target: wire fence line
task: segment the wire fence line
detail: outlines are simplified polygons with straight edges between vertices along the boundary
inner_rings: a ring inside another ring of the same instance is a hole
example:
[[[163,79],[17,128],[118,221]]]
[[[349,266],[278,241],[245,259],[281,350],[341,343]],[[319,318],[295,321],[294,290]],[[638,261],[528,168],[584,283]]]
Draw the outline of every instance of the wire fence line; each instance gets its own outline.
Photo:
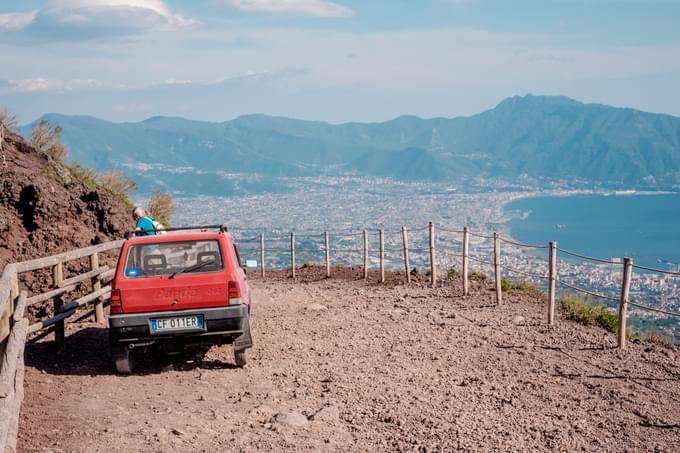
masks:
[[[486,261],[473,255],[469,255],[468,257],[469,259],[479,263],[482,264],[491,265],[489,266],[494,266],[494,263],[489,261]]]
[[[544,249],[549,249],[549,246],[543,246],[539,245],[527,244],[519,242],[517,242],[498,236],[500,241],[523,248]]]
[[[524,271],[502,264],[502,268],[509,271],[513,273],[542,280],[546,280],[549,278],[548,276],[535,273],[526,271]]]
[[[446,229],[447,228],[440,227],[439,230],[440,232],[458,234],[463,234],[464,232],[464,230]]]
[[[545,245],[524,243],[496,234],[483,234],[464,229],[447,228],[430,223],[427,227],[413,228],[403,227],[399,229],[331,230],[320,232],[281,233],[275,232],[273,237],[262,230],[259,236],[236,239],[250,251],[255,251],[259,247],[264,258],[263,241],[267,253],[287,253],[291,255],[291,266],[295,266],[295,247],[297,243],[304,248],[298,256],[302,258],[322,254],[329,274],[331,255],[344,257],[338,259],[345,263],[352,257],[363,253],[365,266],[375,262],[375,253],[379,254],[381,281],[384,281],[384,266],[387,258],[393,266],[395,260],[403,259],[405,269],[410,269],[410,253],[417,254],[416,262],[422,262],[424,254],[429,254],[430,273],[433,284],[436,280],[437,267],[451,258],[462,261],[463,274],[468,275],[468,260],[486,266],[486,271],[491,267],[497,281],[502,280],[501,271],[548,282],[550,312],[554,311],[555,288],[557,284],[574,291],[603,300],[628,304],[637,308],[671,316],[680,317],[679,313],[629,301],[627,294],[632,276],[632,268],[675,277],[680,276],[680,272],[673,272],[640,265],[634,265],[628,257],[622,262],[591,256],[558,247],[555,242]],[[559,268],[557,260],[558,252],[584,261],[610,265],[623,265],[624,269],[622,296],[618,298],[593,290],[587,289],[557,278]],[[501,242],[521,249],[548,250],[548,269],[546,274],[515,268],[501,258]],[[491,257],[470,254],[470,237],[494,240],[491,247],[476,245],[478,252],[492,252]],[[498,304],[501,305],[500,286],[497,282],[496,287]],[[380,245],[376,244],[377,237],[382,241]],[[273,242],[276,247],[267,247]],[[410,282],[409,270],[406,275]],[[550,314],[551,324],[554,315]],[[368,276],[366,268],[363,275]]]
[[[616,302],[620,302],[620,299],[607,295],[587,290],[571,284],[564,281],[560,279],[557,279],[556,282],[562,285],[578,292],[582,293],[598,298],[609,300]]]
[[[678,272],[667,271],[655,268],[643,266],[641,265],[633,264],[632,266],[637,269],[650,271],[652,272],[659,273],[671,276],[680,276],[680,273]]]
[[[573,257],[579,258],[590,261],[597,262],[605,264],[622,264],[613,261],[595,257],[588,256],[567,250],[557,247],[557,251],[564,253]]]
[[[244,243],[255,242],[260,240],[260,237],[254,237],[252,238],[242,238],[238,239],[239,244],[240,243]]]
[[[492,235],[487,235],[470,232],[468,232],[469,235],[475,237],[486,239],[494,239],[494,236]]]
[[[441,241],[435,241],[435,245],[438,250],[446,250],[457,253],[462,253],[463,245],[463,241],[458,242],[454,241],[447,242]]]
[[[374,227],[363,229],[328,229],[323,231],[336,236],[362,236],[365,230],[370,235],[376,235],[382,230],[384,234],[401,234],[404,228],[410,233],[412,232],[427,231],[429,227],[405,227],[391,227],[378,228]],[[284,233],[278,233],[279,229],[269,230],[265,228],[230,228],[228,231],[238,233],[256,233],[265,234],[269,232],[273,232],[276,234],[286,234]],[[309,237],[323,235],[324,232],[305,230],[295,232],[296,236],[303,237]]]
[[[461,258],[461,252],[456,251],[452,251],[444,249],[437,249],[437,252],[442,254],[446,256],[450,256],[458,258]]]
[[[372,228],[361,231],[354,229],[337,230],[331,229],[325,231],[334,237],[362,237],[365,231],[370,235],[378,235],[381,230]],[[557,247],[557,251],[573,257],[603,264],[621,264],[613,260],[590,256],[559,247]],[[545,249],[549,249],[549,245],[540,245],[524,243],[509,239],[497,234],[498,239],[502,242],[522,248]],[[634,268],[651,272],[680,277],[680,272],[675,272],[636,264],[632,264]],[[307,231],[295,233],[297,238],[323,238],[323,233]],[[261,234],[267,234],[266,230],[258,228],[234,228],[230,231],[239,232],[261,232]],[[463,234],[466,230],[439,227],[438,232],[457,234]],[[482,234],[467,230],[470,236],[489,240],[494,239],[494,235]],[[291,234],[281,233],[275,233],[274,236],[265,236],[267,240],[276,239],[287,239]],[[427,231],[429,227],[405,227],[409,233],[423,231]],[[395,230],[382,230],[385,235],[401,234],[403,229]],[[244,239],[239,239],[239,242],[253,242],[259,240],[261,236],[257,236]]]
[[[665,310],[652,307],[634,302],[629,302],[631,306],[637,307],[638,308],[655,312],[666,315],[680,318],[680,313],[677,313]]]

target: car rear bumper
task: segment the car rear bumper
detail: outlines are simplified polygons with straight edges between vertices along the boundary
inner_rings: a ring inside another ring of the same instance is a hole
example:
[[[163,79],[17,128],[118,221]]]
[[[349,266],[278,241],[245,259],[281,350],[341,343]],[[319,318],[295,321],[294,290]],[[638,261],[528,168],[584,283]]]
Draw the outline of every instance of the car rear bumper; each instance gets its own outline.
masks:
[[[235,305],[235,306],[175,311],[169,311],[145,313],[115,314],[109,317],[110,332],[112,341],[122,343],[130,343],[153,342],[180,337],[189,337],[204,340],[209,340],[211,336],[217,341],[222,338],[227,337],[236,338],[243,334],[247,327],[249,314],[247,305]],[[198,315],[203,316],[204,326],[202,330],[176,331],[160,334],[152,334],[150,328],[151,319],[154,319]]]

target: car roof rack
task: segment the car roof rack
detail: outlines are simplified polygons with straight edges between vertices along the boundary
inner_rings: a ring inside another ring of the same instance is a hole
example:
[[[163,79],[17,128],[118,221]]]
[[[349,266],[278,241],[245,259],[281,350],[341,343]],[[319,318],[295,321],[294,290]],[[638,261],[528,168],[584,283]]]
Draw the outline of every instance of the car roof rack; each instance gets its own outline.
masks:
[[[156,232],[173,232],[177,231],[198,230],[202,230],[202,232],[209,230],[213,230],[217,229],[220,233],[229,232],[228,228],[226,224],[219,225],[210,225],[190,226],[182,227],[164,228],[160,228],[153,231]],[[128,231],[125,236],[126,239],[143,236],[148,230],[134,230],[132,231]]]

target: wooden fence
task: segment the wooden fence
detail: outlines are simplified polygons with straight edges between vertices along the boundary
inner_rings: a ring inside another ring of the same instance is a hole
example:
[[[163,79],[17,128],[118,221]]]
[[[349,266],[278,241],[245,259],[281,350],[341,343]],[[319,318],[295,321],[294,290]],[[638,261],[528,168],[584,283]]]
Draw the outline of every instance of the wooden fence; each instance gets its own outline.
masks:
[[[114,270],[106,266],[100,266],[100,253],[118,251],[123,241],[116,241],[72,251],[49,257],[6,265],[0,278],[0,452],[15,452],[20,409],[23,398],[24,352],[27,335],[41,330],[50,328],[54,330],[57,349],[63,348],[64,344],[65,328],[64,324],[81,306],[94,305],[92,312],[99,323],[105,323],[103,305],[110,295],[110,286],[104,286],[113,279]],[[44,293],[28,295],[26,291],[19,291],[22,274],[50,268],[52,275],[52,288]],[[31,324],[26,316],[27,309],[33,305],[51,300],[54,308],[54,316],[48,319],[37,321]],[[90,270],[79,275],[64,278],[64,266],[67,262],[88,258]],[[69,301],[68,296],[77,292],[79,296]]]
[[[461,260],[462,266],[460,277],[462,279],[463,295],[468,295],[470,290],[471,261],[487,266],[492,269],[497,306],[503,306],[503,285],[504,271],[545,281],[547,288],[547,298],[545,318],[547,325],[555,325],[556,293],[558,284],[570,290],[582,293],[595,298],[616,302],[619,325],[617,335],[618,348],[624,349],[626,345],[626,331],[629,305],[669,316],[680,317],[680,313],[673,312],[630,301],[630,290],[633,268],[659,273],[673,277],[680,277],[680,273],[634,265],[632,258],[626,257],[621,262],[622,281],[619,296],[613,297],[576,286],[558,277],[558,252],[575,258],[602,264],[619,265],[611,260],[596,258],[559,248],[554,241],[544,245],[523,244],[503,237],[499,233],[487,234],[474,233],[467,227],[458,230],[442,228],[438,228],[431,221],[426,227],[414,229],[411,231],[427,231],[427,248],[409,248],[409,229],[404,226],[400,230],[389,233],[401,235],[401,249],[398,254],[403,256],[404,279],[407,284],[411,282],[410,262],[412,251],[423,253],[429,260],[429,281],[433,288],[437,285],[439,268],[437,264],[438,253]],[[363,255],[363,275],[366,280],[369,276],[369,257],[371,252],[378,252],[379,282],[385,283],[385,230],[377,230],[378,244],[377,250],[371,250],[369,246],[369,231],[308,233],[302,234],[290,233],[289,251],[278,248],[272,249],[278,253],[290,253],[290,276],[296,279],[296,238],[317,238],[321,240],[326,278],[331,276],[333,252],[330,246],[330,239],[334,233],[339,237],[363,238],[363,249],[335,249],[335,252],[351,252]],[[519,270],[503,264],[502,244],[517,247],[523,250],[547,250],[545,273],[540,274]],[[266,248],[266,238],[264,232],[253,238],[236,241],[240,243],[259,243],[260,273],[263,278],[266,274],[265,259],[270,252]],[[491,258],[485,258],[471,254],[470,237],[491,241],[493,245]],[[437,234],[458,235],[462,250],[447,249],[437,245]]]

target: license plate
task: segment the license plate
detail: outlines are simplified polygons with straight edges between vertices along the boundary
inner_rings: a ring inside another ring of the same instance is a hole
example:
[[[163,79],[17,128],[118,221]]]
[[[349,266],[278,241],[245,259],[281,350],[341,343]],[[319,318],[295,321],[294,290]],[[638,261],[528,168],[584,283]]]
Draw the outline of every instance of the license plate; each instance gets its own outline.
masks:
[[[193,316],[171,317],[167,318],[153,319],[150,320],[150,325],[151,333],[160,333],[176,331],[193,331],[197,330],[199,331],[204,329],[203,315],[195,315]]]

